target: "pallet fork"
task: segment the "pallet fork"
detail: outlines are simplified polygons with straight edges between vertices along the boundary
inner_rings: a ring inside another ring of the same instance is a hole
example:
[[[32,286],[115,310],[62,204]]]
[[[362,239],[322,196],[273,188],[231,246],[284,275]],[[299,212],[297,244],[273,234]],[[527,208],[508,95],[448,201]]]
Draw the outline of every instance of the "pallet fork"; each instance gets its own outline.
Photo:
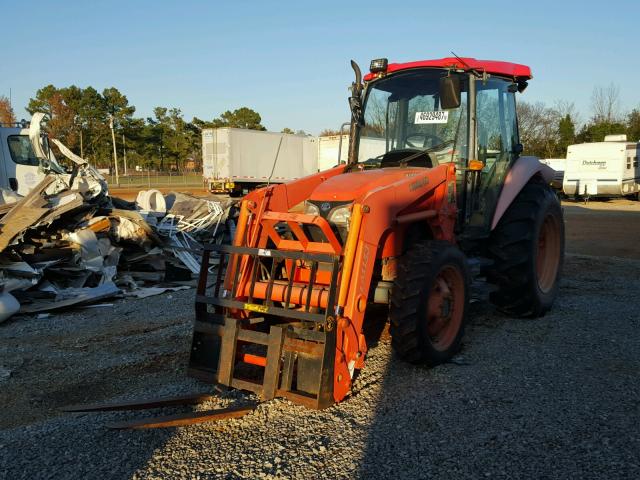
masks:
[[[184,426],[217,420],[241,417],[255,410],[257,404],[249,404],[224,408],[184,413],[155,417],[145,417],[108,424],[106,428],[115,429],[147,429]],[[186,405],[198,405],[214,398],[212,394],[202,393],[156,399],[137,400],[128,402],[104,404],[73,405],[63,408],[62,412],[77,413],[83,413],[103,411],[139,410]]]

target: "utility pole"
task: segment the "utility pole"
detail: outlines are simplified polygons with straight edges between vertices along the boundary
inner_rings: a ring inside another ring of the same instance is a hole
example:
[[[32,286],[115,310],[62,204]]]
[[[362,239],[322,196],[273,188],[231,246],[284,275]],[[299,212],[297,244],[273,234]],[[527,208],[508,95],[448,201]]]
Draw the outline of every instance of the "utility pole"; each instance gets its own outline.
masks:
[[[116,185],[119,185],[119,179],[118,166],[117,155],[116,144],[114,128],[113,115],[109,116],[110,123],[110,127],[112,135],[113,150],[115,169]]]
[[[164,170],[164,166],[163,149],[162,150],[163,144],[163,133],[161,130],[160,137],[160,148],[159,146],[160,154],[160,170],[162,171]]]
[[[126,145],[125,136],[123,132],[122,136],[123,144],[123,151],[124,171],[124,176],[127,176],[127,168],[126,149]]]

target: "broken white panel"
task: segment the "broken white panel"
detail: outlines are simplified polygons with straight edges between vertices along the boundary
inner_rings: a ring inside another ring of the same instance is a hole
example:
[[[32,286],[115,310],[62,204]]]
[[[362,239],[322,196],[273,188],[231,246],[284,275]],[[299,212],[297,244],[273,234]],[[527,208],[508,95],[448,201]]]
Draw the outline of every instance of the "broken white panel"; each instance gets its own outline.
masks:
[[[48,156],[44,153],[44,149],[42,144],[41,135],[41,123],[45,116],[45,114],[41,112],[35,112],[32,117],[30,124],[29,133],[29,137],[35,154],[38,159],[43,160],[47,160]]]
[[[0,269],[18,276],[29,278],[40,278],[41,272],[26,262],[22,261],[12,262],[2,259],[0,262]]]
[[[117,273],[117,268],[122,250],[122,248],[112,245],[108,238],[100,238],[98,241],[98,248],[103,258],[103,276],[100,283],[113,281]]]
[[[79,230],[68,235],[70,241],[80,246],[81,263],[87,270],[95,272],[102,272],[104,263],[103,258],[98,246],[98,240],[94,232],[89,228]]]
[[[179,226],[182,219],[178,216],[170,214],[165,217],[160,223],[157,228],[159,233],[165,237],[170,246],[176,248],[171,248],[172,254],[177,258],[193,273],[198,274],[200,267],[198,259],[188,250],[194,248],[201,248],[203,247],[185,231],[181,231]]]
[[[41,132],[41,123],[45,116],[45,114],[41,112],[37,112],[33,114],[30,124],[29,133],[29,139],[35,154],[39,161],[42,169],[46,172],[51,171],[60,174],[64,173],[64,169],[58,164],[50,149],[46,154],[44,150],[43,139]]]
[[[170,245],[177,248],[171,248],[171,251],[175,257],[179,259],[193,274],[198,274],[200,270],[200,261],[188,250],[192,249],[192,246],[188,240],[186,232],[179,232],[175,235],[169,237]],[[198,242],[192,241],[196,243]]]
[[[5,292],[10,292],[16,290],[26,290],[34,286],[38,283],[36,279],[32,279],[12,277],[8,277],[1,273],[0,274],[0,283],[2,287]]]
[[[178,286],[176,287],[149,287],[136,289],[132,291],[123,293],[127,297],[146,298],[152,296],[158,295],[164,293],[168,291],[176,291],[189,289],[192,287],[186,286]]]
[[[52,139],[52,142],[56,144],[62,154],[67,158],[79,165],[83,165],[89,163],[85,159],[75,154],[69,149],[60,141],[57,139]]]
[[[140,210],[142,214],[151,215],[158,217],[162,217],[166,215],[167,209],[166,202],[161,192],[155,189],[143,190],[138,193],[136,200],[136,207]]]
[[[50,311],[78,305],[83,305],[105,299],[120,294],[119,288],[112,282],[107,282],[99,286],[91,288],[70,288],[60,291],[55,300],[36,300],[30,304],[23,304],[20,310],[24,313],[36,313],[44,311]]]
[[[99,171],[92,166],[83,158],[75,154],[57,139],[50,139],[59,149],[64,156],[80,166],[77,173],[73,180],[73,184],[68,186],[72,189],[82,192],[87,199],[96,197],[102,194],[106,195],[108,192],[108,187],[104,177],[100,173]]]
[[[0,323],[5,321],[20,310],[20,304],[15,297],[8,292],[4,291],[0,295]]]
[[[71,193],[73,194],[62,195],[55,197],[49,199],[49,202],[52,209],[59,208],[71,203],[77,200],[83,200],[82,196],[78,193]]]
[[[10,292],[16,290],[25,290],[33,286],[38,284],[42,276],[42,269],[34,267],[23,261],[16,262],[12,262],[2,259],[0,262],[0,291]]]
[[[117,217],[118,221],[112,228],[113,233],[117,241],[131,241],[139,245],[141,245],[149,240],[148,239],[146,232],[135,222],[125,217]]]
[[[0,204],[12,204],[16,203],[22,199],[23,197],[12,190],[3,188],[0,188]]]
[[[179,259],[192,273],[198,274],[200,269],[200,259],[193,255],[192,250],[202,250],[202,245],[191,235],[200,233],[211,232],[211,238],[214,238],[219,227],[220,223],[224,216],[224,211],[218,202],[210,201],[204,201],[206,206],[206,212],[197,217],[186,218],[182,215],[173,214],[169,214],[164,217],[157,226],[157,230],[163,237],[167,238],[168,243],[172,247],[171,251],[175,257]]]

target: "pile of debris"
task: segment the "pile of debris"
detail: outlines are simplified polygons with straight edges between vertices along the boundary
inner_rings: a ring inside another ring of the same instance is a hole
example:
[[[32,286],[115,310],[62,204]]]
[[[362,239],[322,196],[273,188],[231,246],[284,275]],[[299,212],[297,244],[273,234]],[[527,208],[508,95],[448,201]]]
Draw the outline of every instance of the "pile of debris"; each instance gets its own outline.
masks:
[[[45,154],[39,142],[32,142],[46,176],[27,196],[19,197],[4,189],[0,194],[0,322],[17,313],[36,313],[92,303],[119,295],[142,297],[192,286],[199,267],[199,251],[203,242],[221,241],[229,234],[230,214],[233,210],[234,202],[222,198],[204,199],[174,192],[165,196],[156,190],[142,191],[134,204],[109,195],[107,184],[99,172],[56,140],[52,140],[66,158],[73,162],[72,172],[67,172],[49,154]]]

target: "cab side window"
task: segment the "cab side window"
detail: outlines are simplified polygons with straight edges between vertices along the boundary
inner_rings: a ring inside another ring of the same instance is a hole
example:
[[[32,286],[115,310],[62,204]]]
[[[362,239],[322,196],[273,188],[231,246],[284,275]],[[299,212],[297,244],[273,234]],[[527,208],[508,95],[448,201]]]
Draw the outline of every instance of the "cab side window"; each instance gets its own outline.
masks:
[[[492,216],[484,215],[480,212],[491,212],[495,209],[504,181],[512,162],[516,158],[515,145],[519,143],[515,102],[515,95],[510,89],[510,82],[500,79],[490,79],[486,81],[478,80],[476,84],[477,91],[476,98],[476,134],[477,144],[476,159],[484,163],[477,188],[478,194],[472,209],[478,214],[471,218],[471,223],[488,228]]]
[[[39,166],[40,163],[33,150],[29,137],[25,135],[10,135],[7,139],[10,154],[13,162],[20,165],[35,166]]]

